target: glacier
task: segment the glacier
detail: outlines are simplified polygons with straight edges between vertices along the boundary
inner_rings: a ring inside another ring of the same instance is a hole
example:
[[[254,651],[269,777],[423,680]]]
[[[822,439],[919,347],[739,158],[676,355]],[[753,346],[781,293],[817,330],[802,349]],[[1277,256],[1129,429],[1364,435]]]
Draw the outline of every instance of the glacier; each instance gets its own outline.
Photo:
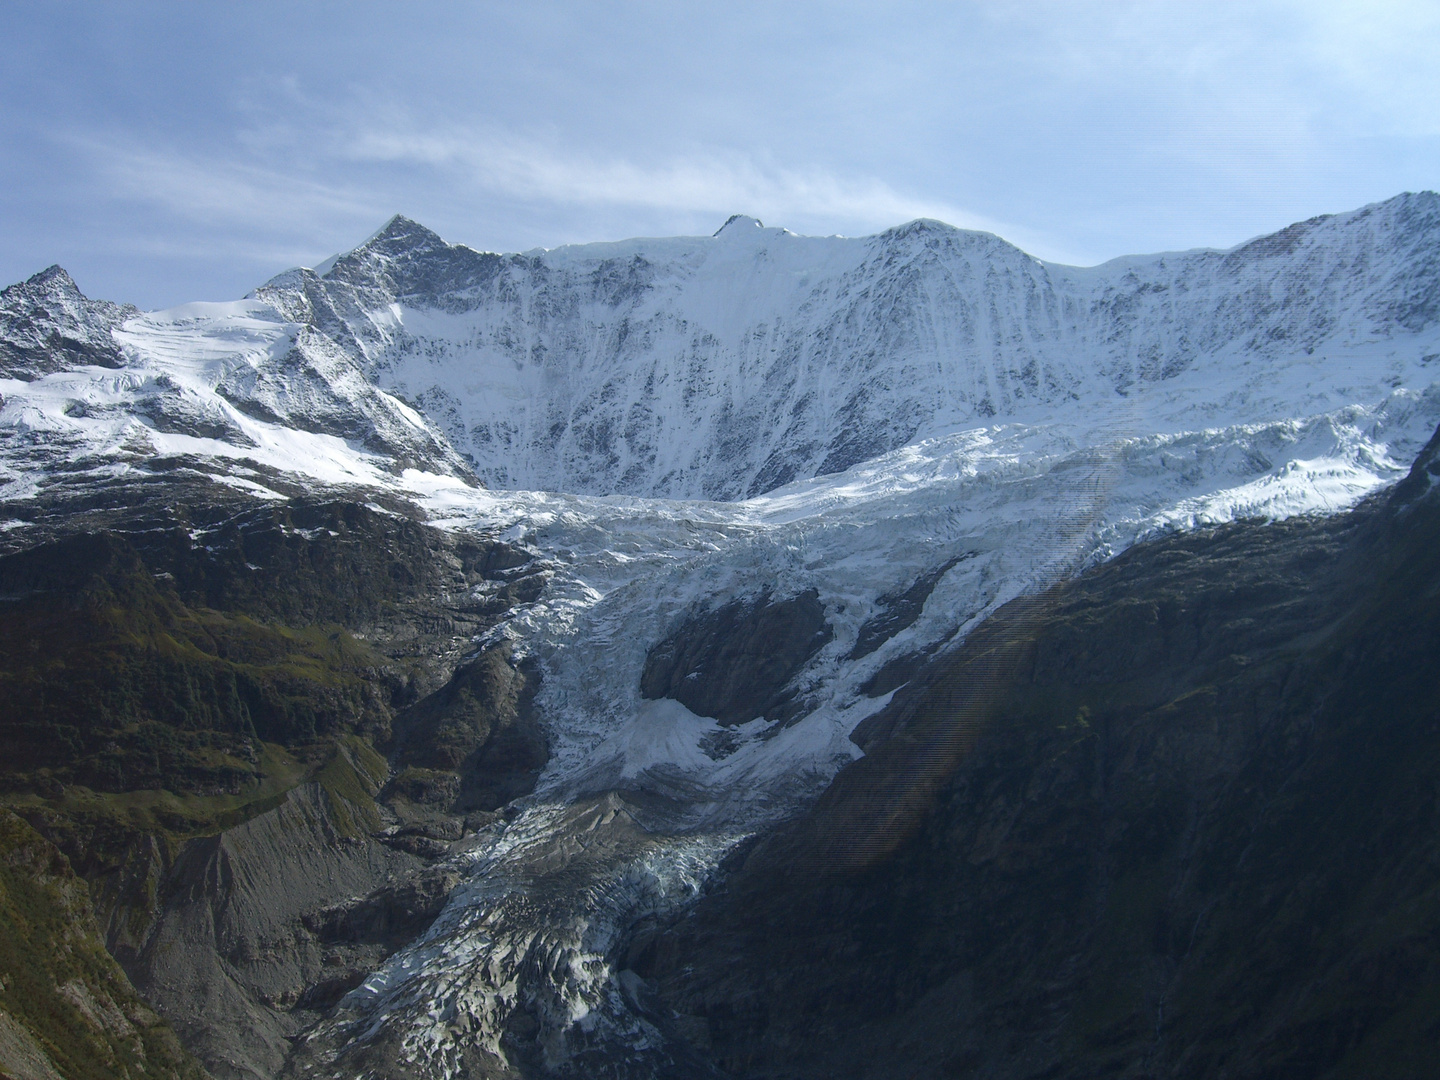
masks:
[[[1087,269],[1043,264],[996,237],[921,220],[869,238],[803,237],[737,215],[711,237],[634,240],[498,256],[451,244],[403,217],[320,268],[288,270],[240,301],[145,313],[87,306],[60,279],[32,280],[56,325],[91,351],[55,371],[8,363],[0,377],[0,500],[7,532],[23,532],[54,484],[108,483],[170,461],[248,498],[280,499],[296,489],[356,490],[444,527],[502,538],[532,552],[548,574],[544,593],[491,631],[544,673],[536,700],[552,750],[536,790],[455,859],[468,876],[428,934],[392,958],[296,1046],[293,1075],[454,1075],[511,1053],[504,1034],[522,1012],[538,1030],[546,1067],[653,1076],[669,1068],[664,1035],[645,1020],[619,954],[629,927],[685,904],[737,843],[804,807],[858,751],[848,734],[890,699],[876,677],[910,657],[949,648],[998,607],[1161,532],[1342,510],[1402,475],[1440,421],[1440,197],[1428,192],[1302,223],[1232,249],[1130,257]],[[799,719],[722,727],[669,699],[643,699],[639,680],[649,649],[697,615],[732,599],[816,592],[833,635],[794,679]],[[862,655],[856,644],[896,595],[933,578],[915,618]]]

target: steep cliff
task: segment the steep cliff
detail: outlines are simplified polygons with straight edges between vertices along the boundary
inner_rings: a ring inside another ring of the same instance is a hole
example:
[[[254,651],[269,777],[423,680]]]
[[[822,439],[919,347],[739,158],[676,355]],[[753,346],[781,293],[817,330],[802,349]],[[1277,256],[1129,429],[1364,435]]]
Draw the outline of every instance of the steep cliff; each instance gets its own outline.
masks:
[[[738,216],[711,237],[642,239],[499,256],[448,243],[415,222],[398,217],[368,241],[320,270],[284,274],[253,294],[361,363],[377,382],[423,407],[490,486],[711,499],[751,497],[789,482],[834,472],[919,440],[978,425],[1085,417],[1120,396],[1153,390],[1149,431],[1189,424],[1198,408],[1237,423],[1273,418],[1278,375],[1298,365],[1310,373],[1310,394],[1321,399],[1340,370],[1349,389],[1382,374],[1375,361],[1440,354],[1435,342],[1440,196],[1423,193],[1296,225],[1232,250],[1129,257],[1086,270],[1042,263],[997,237],[923,219],[865,238],[803,237]],[[1385,343],[1374,359],[1355,363],[1375,343]]]

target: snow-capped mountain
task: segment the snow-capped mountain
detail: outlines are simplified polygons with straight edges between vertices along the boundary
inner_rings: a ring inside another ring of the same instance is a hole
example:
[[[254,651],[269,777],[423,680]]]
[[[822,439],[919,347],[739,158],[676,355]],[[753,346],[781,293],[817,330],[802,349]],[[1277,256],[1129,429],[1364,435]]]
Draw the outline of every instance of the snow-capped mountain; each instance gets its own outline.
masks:
[[[287,475],[300,484],[374,485],[407,468],[468,477],[469,469],[427,419],[367,379],[355,360],[308,326],[286,321],[264,303],[193,304],[153,314],[85,298],[62,268],[53,267],[0,293],[0,497],[9,503],[172,469],[179,465],[242,491],[276,497],[260,480]]]
[[[1276,372],[1304,359],[1333,364],[1377,341],[1403,342],[1435,322],[1440,281],[1440,198],[1424,193],[1301,224],[1234,249],[1127,258],[1086,269],[1044,264],[994,236],[922,220],[862,239],[804,237],[735,216],[712,237],[624,241],[502,256],[453,245],[402,217],[319,272],[292,271],[254,294],[361,362],[376,381],[424,407],[490,486],[732,500],[847,467],[914,441],[1005,419],[1033,421],[1104,409],[1119,396],[1191,373],[1215,388],[1215,419],[1264,420],[1281,404],[1266,391]],[[1188,393],[1178,413],[1154,418],[1167,430],[1196,421]]]
[[[496,538],[532,554],[546,585],[474,645],[506,644],[541,673],[535,705],[550,746],[535,792],[453,860],[464,883],[429,931],[377,969],[295,1047],[294,1075],[357,1075],[348,1054],[363,1045],[370,1075],[452,1076],[506,1062],[520,1021],[549,1069],[576,1067],[598,1053],[614,1075],[664,1075],[666,1037],[640,1016],[616,952],[634,921],[682,907],[736,842],[804,807],[858,751],[849,733],[886,704],[916,660],[953,646],[999,606],[1165,530],[1344,509],[1403,473],[1440,421],[1440,198],[1428,192],[1301,224],[1234,249],[1126,258],[1088,269],[1043,264],[995,237],[921,220],[869,238],[807,238],[736,216],[712,237],[636,240],[500,256],[450,244],[403,217],[326,266],[285,272],[241,301],[142,314],[88,301],[55,269],[5,291],[0,311],[0,490],[11,531],[24,533],[31,504],[112,476],[198,472],[250,498],[341,486],[402,496],[439,527]],[[803,606],[808,645],[774,679],[785,706],[743,720],[682,689],[730,654],[702,656],[652,680],[652,658],[700,640],[789,602]]]

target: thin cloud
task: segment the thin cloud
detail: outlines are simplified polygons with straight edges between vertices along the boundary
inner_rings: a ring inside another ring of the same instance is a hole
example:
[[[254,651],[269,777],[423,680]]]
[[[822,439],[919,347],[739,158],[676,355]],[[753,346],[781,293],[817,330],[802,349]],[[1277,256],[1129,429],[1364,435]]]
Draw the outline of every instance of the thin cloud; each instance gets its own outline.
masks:
[[[910,197],[875,178],[842,176],[822,170],[767,167],[745,153],[704,151],[647,166],[624,158],[566,154],[544,144],[488,132],[427,133],[399,126],[361,133],[346,146],[346,155],[355,161],[459,171],[482,191],[527,201],[657,209],[689,214],[743,211],[777,220],[834,221],[837,226],[880,228],[918,217],[937,217],[963,227],[996,230],[999,226],[948,204]]]
[[[86,134],[72,134],[64,140],[86,160],[100,190],[110,197],[148,204],[181,219],[231,229],[253,229],[320,241],[334,236],[336,225],[352,229],[393,213],[395,187],[415,189],[417,168],[433,174],[424,186],[452,200],[490,195],[522,203],[635,210],[687,218],[745,212],[779,224],[838,231],[873,231],[920,217],[938,218],[958,226],[1007,234],[1005,226],[943,202],[912,197],[876,178],[766,165],[741,152],[702,151],[654,164],[560,152],[539,142],[493,132],[428,133],[403,123],[338,139],[318,123],[308,134],[291,129],[283,139],[270,140],[273,162],[256,163],[256,148],[267,140],[250,137],[243,158],[116,142]],[[315,174],[352,176],[345,186],[316,181]],[[381,167],[365,178],[354,178],[355,166]],[[297,160],[296,146],[308,146],[308,156]]]
[[[372,219],[383,212],[385,202],[370,192],[315,181],[290,171],[218,157],[203,157],[167,148],[138,147],[83,135],[71,135],[67,141],[90,161],[101,191],[111,197],[150,204],[185,220],[243,228],[258,227],[268,232],[285,231],[307,235],[325,231],[321,223]]]

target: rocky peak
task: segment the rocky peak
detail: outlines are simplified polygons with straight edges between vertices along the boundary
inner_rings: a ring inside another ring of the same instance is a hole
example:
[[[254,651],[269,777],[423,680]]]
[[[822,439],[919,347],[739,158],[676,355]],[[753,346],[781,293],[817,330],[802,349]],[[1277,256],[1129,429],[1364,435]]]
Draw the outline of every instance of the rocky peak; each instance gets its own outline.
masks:
[[[726,221],[712,236],[717,237],[723,237],[732,238],[743,235],[753,235],[753,230],[765,228],[759,219],[738,213],[730,216]]]
[[[68,272],[58,264],[53,264],[47,268],[33,275],[25,281],[8,287],[0,295],[8,299],[13,295],[50,296],[73,298],[80,300],[85,299]]]
[[[419,254],[443,249],[449,246],[437,233],[402,215],[396,213],[381,229],[353,251],[352,255],[370,254],[393,258]]]
[[[132,306],[87,299],[64,268],[56,264],[0,292],[0,375],[29,381],[49,373],[81,366],[121,367],[124,362],[110,330],[139,311]]]

